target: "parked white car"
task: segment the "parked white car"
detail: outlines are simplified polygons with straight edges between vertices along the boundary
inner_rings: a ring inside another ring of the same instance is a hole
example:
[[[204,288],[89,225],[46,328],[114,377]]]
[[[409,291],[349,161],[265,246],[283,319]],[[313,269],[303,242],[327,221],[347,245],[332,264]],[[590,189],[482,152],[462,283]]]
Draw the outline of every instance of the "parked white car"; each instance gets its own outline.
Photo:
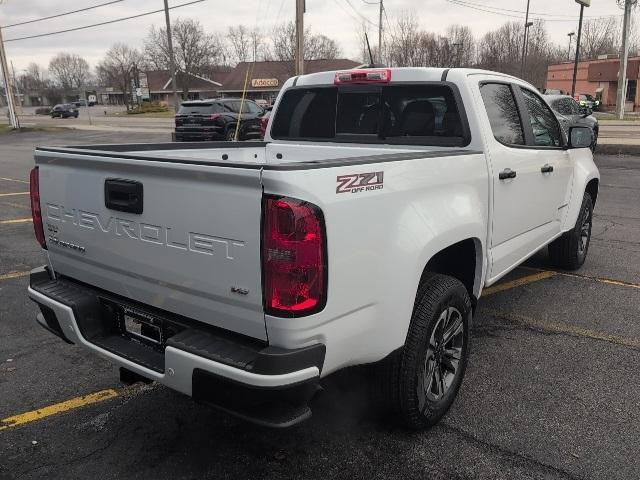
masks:
[[[121,367],[123,380],[151,379],[247,419],[274,426],[292,425],[310,416],[309,402],[323,378],[347,367],[368,363],[385,402],[405,425],[417,429],[433,425],[446,413],[460,389],[468,358],[472,314],[481,292],[547,244],[552,262],[566,269],[579,268],[586,259],[600,177],[589,149],[593,133],[586,127],[569,128],[567,139],[556,118],[534,87],[516,78],[487,71],[433,68],[399,68],[324,72],[292,78],[282,87],[262,143],[136,144],[37,148],[30,183],[35,234],[43,249],[47,265],[32,272],[28,295],[42,308],[37,321],[56,335],[105,357]]]

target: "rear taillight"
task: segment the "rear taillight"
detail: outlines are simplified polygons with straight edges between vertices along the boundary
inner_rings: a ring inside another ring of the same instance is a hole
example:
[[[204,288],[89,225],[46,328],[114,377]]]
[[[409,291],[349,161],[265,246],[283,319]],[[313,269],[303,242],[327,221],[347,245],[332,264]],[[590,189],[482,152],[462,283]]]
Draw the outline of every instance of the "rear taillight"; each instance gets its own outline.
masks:
[[[341,71],[336,73],[334,79],[334,84],[338,85],[343,84],[355,84],[378,83],[388,83],[391,79],[391,69],[368,69],[366,70],[359,70]]]
[[[39,167],[35,167],[31,170],[30,177],[30,197],[32,217],[35,235],[38,242],[42,247],[43,249],[47,249],[42,220],[42,215],[40,202],[39,183]]]
[[[311,314],[321,310],[326,302],[327,277],[326,246],[323,215],[318,207],[310,203],[288,197],[265,196],[263,204],[263,253],[264,297],[265,309],[268,314],[278,316],[297,317]]]
[[[218,119],[220,116],[220,114],[212,114],[210,115],[209,115],[208,119],[212,121]]]

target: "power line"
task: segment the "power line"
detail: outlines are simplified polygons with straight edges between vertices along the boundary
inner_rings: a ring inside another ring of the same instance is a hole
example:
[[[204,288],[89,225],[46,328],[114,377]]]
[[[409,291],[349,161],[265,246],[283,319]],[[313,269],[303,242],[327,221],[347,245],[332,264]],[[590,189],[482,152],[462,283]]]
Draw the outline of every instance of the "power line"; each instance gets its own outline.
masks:
[[[90,10],[109,5],[126,1],[124,0],[113,0],[108,2],[80,9],[49,16],[36,19],[13,24],[2,26],[3,29],[24,25],[35,23],[56,18],[73,14]]]
[[[475,3],[463,0],[445,0],[449,3],[460,6],[487,13],[490,13],[507,17],[521,19],[525,17],[522,15],[515,15],[512,13],[523,14],[526,13],[523,11],[490,6],[490,5]],[[560,14],[553,14],[530,12],[530,15],[538,15],[533,19],[555,22],[570,22],[577,21],[578,17],[576,16]],[[619,17],[620,15],[599,16],[595,15],[589,17],[596,19],[604,18]],[[542,16],[553,17],[567,17],[565,18],[541,18]]]
[[[79,27],[72,28],[53,32],[9,39],[5,40],[5,43],[18,41],[49,36],[92,28],[100,26],[107,25],[128,20],[142,17],[158,13],[164,12],[164,9],[161,9],[117,19]],[[169,7],[169,10],[179,8],[206,1],[207,0],[193,0],[193,1]]]
[[[363,20],[374,26],[378,26],[373,22],[372,22],[358,11],[353,5],[350,0],[346,0],[347,3],[356,14],[358,16]]]
[[[449,3],[459,6],[464,7],[483,12],[513,18],[521,19],[526,18],[522,15],[514,15],[513,13],[525,13],[520,11],[500,8],[486,5],[467,2],[460,0],[445,0]],[[552,18],[532,17],[530,13],[530,17],[537,20],[552,22],[565,22],[567,23],[577,21],[577,17],[573,17],[569,19]],[[621,15],[611,15],[607,16],[593,16],[594,19],[601,18],[619,17]],[[547,15],[545,14],[535,14],[538,15]],[[514,12],[512,13],[504,13],[506,12]]]

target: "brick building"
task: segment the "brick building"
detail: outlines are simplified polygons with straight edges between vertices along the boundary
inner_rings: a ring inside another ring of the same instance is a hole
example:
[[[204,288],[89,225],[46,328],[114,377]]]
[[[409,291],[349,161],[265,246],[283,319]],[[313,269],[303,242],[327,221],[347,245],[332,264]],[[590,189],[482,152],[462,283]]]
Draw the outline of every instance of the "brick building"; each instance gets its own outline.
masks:
[[[245,84],[247,78],[247,97],[251,99],[263,99],[269,102],[273,101],[287,79],[295,75],[293,62],[283,61],[266,61],[262,62],[240,62],[228,75],[219,91],[224,96],[233,97],[242,95]],[[318,60],[306,60],[304,65],[305,73],[315,73],[325,71],[352,69],[362,63],[346,59],[320,59]]]
[[[617,102],[618,75],[620,63],[619,58],[600,58],[596,60],[588,60],[579,62],[576,79],[576,94],[589,94],[601,99],[602,104],[605,109],[614,109]],[[564,93],[571,93],[574,62],[565,62],[560,64],[550,65],[547,72],[546,89],[560,90]],[[640,57],[633,57],[628,60],[627,71],[627,86],[625,110],[630,111],[640,111],[640,90],[638,84],[640,61]]]

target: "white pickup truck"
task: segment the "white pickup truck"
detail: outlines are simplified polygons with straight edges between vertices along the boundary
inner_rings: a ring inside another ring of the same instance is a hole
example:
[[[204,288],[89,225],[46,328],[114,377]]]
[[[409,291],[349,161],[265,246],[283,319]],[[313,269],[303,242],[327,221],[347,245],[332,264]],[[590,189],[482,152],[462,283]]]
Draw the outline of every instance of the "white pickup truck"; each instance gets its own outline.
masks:
[[[591,155],[592,132],[578,125],[565,133],[541,95],[529,84],[504,74],[466,69],[418,68],[375,68],[312,74],[292,78],[282,87],[263,142],[135,144],[37,148],[30,182],[34,229],[47,265],[32,272],[28,294],[40,307],[39,324],[65,340],[104,356],[120,367],[123,380],[150,379],[241,417],[272,426],[290,426],[310,416],[309,402],[324,378],[348,366],[370,365],[376,392],[402,423],[415,429],[431,426],[445,414],[459,391],[467,362],[472,314],[482,291],[547,244],[552,262],[566,270],[581,267],[587,254],[600,176]]]

